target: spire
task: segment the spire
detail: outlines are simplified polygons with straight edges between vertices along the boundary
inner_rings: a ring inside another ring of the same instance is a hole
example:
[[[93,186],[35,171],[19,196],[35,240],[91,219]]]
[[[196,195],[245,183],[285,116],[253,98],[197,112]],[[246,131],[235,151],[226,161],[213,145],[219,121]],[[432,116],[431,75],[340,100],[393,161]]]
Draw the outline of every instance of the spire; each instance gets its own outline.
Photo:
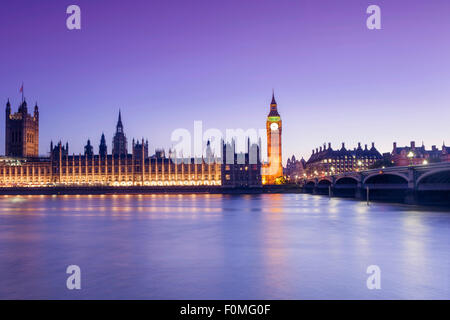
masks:
[[[11,106],[9,98],[8,99],[6,105],[6,107],[10,107]]]
[[[274,96],[274,89],[272,89],[272,99],[271,104],[277,104]]]
[[[116,132],[121,133],[123,133],[123,126],[121,118],[121,112],[119,108],[119,114],[117,123],[116,128]]]
[[[119,113],[117,125],[117,126],[121,125],[119,126],[124,126],[122,124],[121,115],[121,111],[119,108]]]
[[[268,116],[271,117],[280,117],[280,116],[277,110],[277,105],[274,94],[274,90],[272,93],[272,100],[270,106],[270,112]]]

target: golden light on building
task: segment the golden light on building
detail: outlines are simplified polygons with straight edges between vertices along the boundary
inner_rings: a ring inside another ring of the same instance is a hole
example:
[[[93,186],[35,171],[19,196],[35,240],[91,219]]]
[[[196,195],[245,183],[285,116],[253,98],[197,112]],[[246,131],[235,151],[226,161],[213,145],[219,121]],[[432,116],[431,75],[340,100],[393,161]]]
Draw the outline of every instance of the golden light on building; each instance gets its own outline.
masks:
[[[273,93],[269,113],[266,121],[267,141],[268,163],[263,166],[262,178],[263,184],[278,184],[285,180],[283,177],[282,156],[282,121],[277,109],[277,104]]]

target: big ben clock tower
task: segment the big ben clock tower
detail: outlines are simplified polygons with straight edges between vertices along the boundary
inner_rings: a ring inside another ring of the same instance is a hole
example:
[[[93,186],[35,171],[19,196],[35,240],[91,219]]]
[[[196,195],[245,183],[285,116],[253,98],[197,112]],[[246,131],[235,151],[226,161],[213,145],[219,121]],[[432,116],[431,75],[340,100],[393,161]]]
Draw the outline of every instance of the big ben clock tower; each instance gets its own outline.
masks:
[[[263,171],[263,184],[274,184],[278,182],[277,178],[283,177],[282,158],[282,143],[281,139],[282,133],[282,121],[277,109],[277,104],[273,93],[271,102],[270,107],[270,111],[268,115],[266,123],[267,137],[268,163],[264,166]]]

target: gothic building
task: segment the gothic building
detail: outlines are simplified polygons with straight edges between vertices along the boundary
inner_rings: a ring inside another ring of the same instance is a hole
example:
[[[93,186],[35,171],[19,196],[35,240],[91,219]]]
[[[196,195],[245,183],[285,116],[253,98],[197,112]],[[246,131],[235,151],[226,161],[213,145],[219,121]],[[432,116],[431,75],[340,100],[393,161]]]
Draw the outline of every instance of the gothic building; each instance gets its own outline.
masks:
[[[416,146],[415,141],[411,141],[410,146],[398,147],[396,142],[393,143],[393,149],[389,156],[390,159],[394,166],[398,166],[419,165],[431,163],[442,162],[450,162],[450,147],[445,146],[444,141],[441,150],[435,145],[432,146],[430,150],[426,149],[423,142],[421,146]]]
[[[16,113],[12,113],[9,98],[6,105],[5,139],[5,155],[12,157],[37,157],[39,152],[39,113],[37,104],[35,105],[33,114],[28,114],[27,104],[24,98]]]
[[[294,155],[289,159],[289,157],[287,161],[286,168],[284,169],[284,173],[288,181],[296,183],[300,180],[304,178],[306,162],[302,157],[301,160],[297,160]]]
[[[230,143],[222,143],[222,163],[221,172],[222,186],[237,187],[259,187],[262,185],[260,151],[260,146],[257,144],[250,144],[249,138],[247,141],[247,148],[246,152],[237,153],[234,140]]]
[[[167,156],[164,150],[155,150],[155,155],[149,156],[149,148],[148,141],[132,141],[132,154],[127,153],[127,143],[120,112],[113,141],[113,153],[108,155],[105,135],[102,134],[97,155],[89,139],[84,147],[84,153],[70,155],[68,143],[63,145],[61,141],[54,145],[50,143],[50,157],[4,157],[0,157],[0,186],[5,187],[100,186],[200,186],[257,186],[261,184],[259,153],[259,147],[251,146],[248,153],[242,154],[236,154],[234,150],[228,159],[233,159],[225,166],[220,158],[213,155],[208,144],[207,153],[209,159],[199,158],[177,159],[174,152],[169,151]],[[11,120],[25,119],[26,111],[26,104],[22,104],[19,113],[7,118]],[[15,123],[6,128],[18,130],[18,125]],[[38,119],[37,106],[33,119]],[[256,162],[251,156],[258,153]],[[14,138],[20,135],[14,131]],[[225,183],[222,176],[226,179]]]
[[[353,149],[346,149],[344,142],[340,149],[333,150],[330,143],[328,143],[328,148],[325,143],[322,147],[312,150],[312,154],[305,165],[305,173],[307,177],[311,177],[332,175],[347,172],[367,170],[375,163],[383,158],[379,151],[375,148],[375,144],[373,142],[370,149],[369,149],[366,143],[364,150],[359,142],[357,147]]]
[[[119,112],[118,121],[116,127],[116,132],[113,139],[113,143],[112,154],[115,155],[119,155],[119,156],[128,154],[127,141],[127,139],[125,135],[121,118],[121,113],[119,109]]]
[[[132,154],[135,156],[133,157],[144,158],[148,158],[148,139],[144,144],[144,138],[142,138],[142,142],[136,141],[133,139],[132,144]]]
[[[273,93],[271,102],[270,107],[270,111],[267,117],[266,123],[267,139],[268,163],[263,166],[262,181],[263,184],[276,184],[283,175],[282,158],[282,123],[280,115],[277,109],[277,104]]]

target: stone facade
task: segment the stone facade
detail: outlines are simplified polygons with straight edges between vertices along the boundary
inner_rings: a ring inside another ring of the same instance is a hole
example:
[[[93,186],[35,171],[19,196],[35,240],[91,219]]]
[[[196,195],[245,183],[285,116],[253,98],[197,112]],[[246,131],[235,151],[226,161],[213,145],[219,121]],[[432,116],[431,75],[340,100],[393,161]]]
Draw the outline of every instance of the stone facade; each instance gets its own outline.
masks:
[[[235,142],[233,141],[228,144],[223,143],[222,158],[223,163],[221,169],[222,185],[230,187],[262,187],[260,152],[260,146],[256,144],[251,144],[248,140],[247,145],[247,152],[243,153],[237,153],[235,149]]]
[[[361,147],[361,143],[358,143],[358,147],[353,149],[347,150],[343,142],[341,149],[333,150],[330,142],[327,149],[326,144],[319,148],[312,150],[312,154],[306,163],[305,170],[306,177],[327,176],[347,172],[367,170],[372,165],[383,158],[382,156],[375,147],[374,142],[369,150],[366,144],[364,149]]]
[[[299,182],[300,181],[304,178],[306,165],[306,161],[302,158],[301,160],[297,160],[294,155],[289,159],[287,161],[286,167],[284,170],[284,174],[288,182],[295,183]]]
[[[70,155],[68,142],[64,146],[61,141],[55,145],[51,141],[49,157],[20,157],[10,156],[0,157],[0,187],[36,187],[69,186],[162,186],[210,186],[247,187],[261,186],[261,165],[258,145],[249,146],[249,152],[242,154],[237,154],[233,148],[231,156],[221,155],[217,157],[209,151],[208,159],[201,158],[177,159],[173,152],[169,151],[169,156],[162,150],[156,150],[153,156],[148,155],[148,141],[133,141],[132,153],[128,154],[126,150],[126,140],[120,114],[113,143],[113,154],[107,154],[106,140],[104,134],[100,137],[99,154],[95,154],[90,139],[84,147],[84,154]],[[26,112],[20,110],[22,116]]]
[[[446,162],[450,161],[450,147],[446,147],[444,142],[440,151],[434,144],[431,149],[427,151],[423,143],[420,147],[416,146],[414,141],[411,141],[410,146],[398,147],[396,142],[393,143],[393,149],[390,155],[390,159],[396,167],[397,166],[420,165],[424,164],[440,162]]]

